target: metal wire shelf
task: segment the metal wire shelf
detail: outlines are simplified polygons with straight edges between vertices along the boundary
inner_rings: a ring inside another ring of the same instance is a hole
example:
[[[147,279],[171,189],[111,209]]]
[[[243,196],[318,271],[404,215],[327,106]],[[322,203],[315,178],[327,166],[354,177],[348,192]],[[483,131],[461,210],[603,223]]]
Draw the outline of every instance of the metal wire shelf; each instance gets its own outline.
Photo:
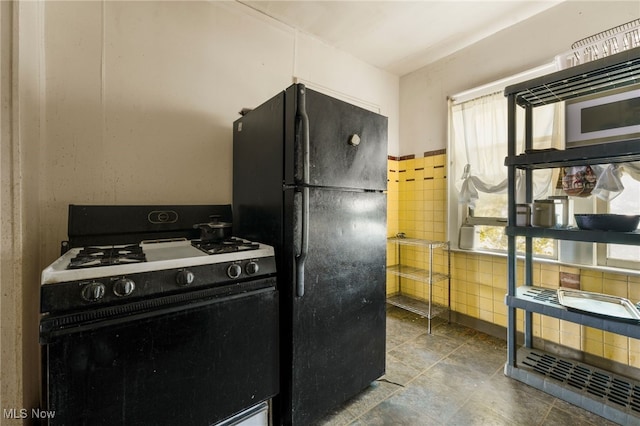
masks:
[[[571,50],[560,55],[556,56],[556,63],[560,69],[563,69],[595,60],[628,50],[640,46],[640,19],[635,19],[626,23],[595,34],[577,41],[571,45]]]

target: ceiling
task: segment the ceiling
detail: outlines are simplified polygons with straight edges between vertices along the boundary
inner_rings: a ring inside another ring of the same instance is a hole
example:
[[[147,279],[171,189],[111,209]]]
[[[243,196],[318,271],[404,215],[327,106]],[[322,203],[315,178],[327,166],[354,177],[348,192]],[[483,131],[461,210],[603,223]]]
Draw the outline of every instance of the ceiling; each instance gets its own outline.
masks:
[[[558,4],[563,0],[540,0],[536,1],[508,0],[489,1],[479,0],[365,1],[354,0],[336,1],[259,1],[239,0],[244,4],[302,32],[313,36],[372,65],[397,75],[403,75],[420,68]]]

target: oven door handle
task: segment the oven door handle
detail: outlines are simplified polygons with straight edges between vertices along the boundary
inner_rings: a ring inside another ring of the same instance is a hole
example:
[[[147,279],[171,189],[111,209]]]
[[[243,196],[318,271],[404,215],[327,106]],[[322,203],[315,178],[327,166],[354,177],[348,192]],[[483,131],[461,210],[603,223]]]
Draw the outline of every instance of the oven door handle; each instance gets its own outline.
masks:
[[[309,242],[309,190],[310,144],[309,119],[306,110],[306,90],[303,84],[297,84],[298,98],[296,115],[301,124],[301,131],[303,155],[302,168],[302,186],[301,190],[302,194],[301,219],[301,234],[300,253],[295,257],[296,265],[296,296],[300,297],[304,296],[305,288],[305,263],[308,252]]]

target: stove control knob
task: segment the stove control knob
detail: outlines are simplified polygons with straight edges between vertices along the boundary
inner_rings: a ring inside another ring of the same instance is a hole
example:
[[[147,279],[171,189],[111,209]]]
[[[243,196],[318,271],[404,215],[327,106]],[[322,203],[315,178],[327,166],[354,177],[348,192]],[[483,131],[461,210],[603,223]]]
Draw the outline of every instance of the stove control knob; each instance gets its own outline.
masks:
[[[114,283],[113,291],[116,295],[120,297],[127,296],[133,293],[135,289],[135,282],[128,278],[122,278],[118,280]]]
[[[259,270],[259,264],[253,261],[249,261],[245,267],[246,272],[248,275],[252,275],[256,274]]]
[[[102,283],[94,281],[84,286],[81,294],[83,299],[90,302],[94,302],[99,300],[103,298],[105,294],[105,287]]]
[[[240,265],[236,264],[231,264],[227,269],[227,274],[229,278],[234,279],[239,278],[242,273],[242,269]]]
[[[185,269],[180,271],[179,271],[176,276],[176,281],[179,286],[185,286],[189,285],[193,283],[195,279],[195,275],[190,271]]]

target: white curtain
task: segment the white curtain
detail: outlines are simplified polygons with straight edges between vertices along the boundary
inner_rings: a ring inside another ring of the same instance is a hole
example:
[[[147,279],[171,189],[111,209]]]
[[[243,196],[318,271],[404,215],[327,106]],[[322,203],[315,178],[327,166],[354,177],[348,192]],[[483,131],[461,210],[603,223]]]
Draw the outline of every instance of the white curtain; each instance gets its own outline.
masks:
[[[502,92],[498,92],[458,104],[451,103],[452,136],[455,149],[454,169],[452,175],[456,179],[456,187],[459,192],[459,202],[474,208],[480,192],[491,193],[505,193],[507,189],[507,168],[503,165],[507,152],[507,100]],[[558,109],[552,106],[534,109],[533,134],[535,138],[533,142],[534,148],[560,147],[562,143],[558,123],[554,121],[554,116],[559,115]],[[550,194],[553,174],[551,170],[541,170],[534,173],[534,198],[543,198]],[[517,134],[517,151],[522,153],[524,126],[519,126]],[[523,123],[524,111],[518,107],[518,123]],[[524,178],[516,182],[517,188],[522,186]],[[521,198],[518,202],[525,201]]]
[[[611,164],[604,166],[597,166],[593,169],[597,176],[596,185],[591,193],[604,201],[610,201],[617,197],[625,189],[621,179],[623,173],[627,174],[637,181],[640,181],[640,162],[631,163]]]

